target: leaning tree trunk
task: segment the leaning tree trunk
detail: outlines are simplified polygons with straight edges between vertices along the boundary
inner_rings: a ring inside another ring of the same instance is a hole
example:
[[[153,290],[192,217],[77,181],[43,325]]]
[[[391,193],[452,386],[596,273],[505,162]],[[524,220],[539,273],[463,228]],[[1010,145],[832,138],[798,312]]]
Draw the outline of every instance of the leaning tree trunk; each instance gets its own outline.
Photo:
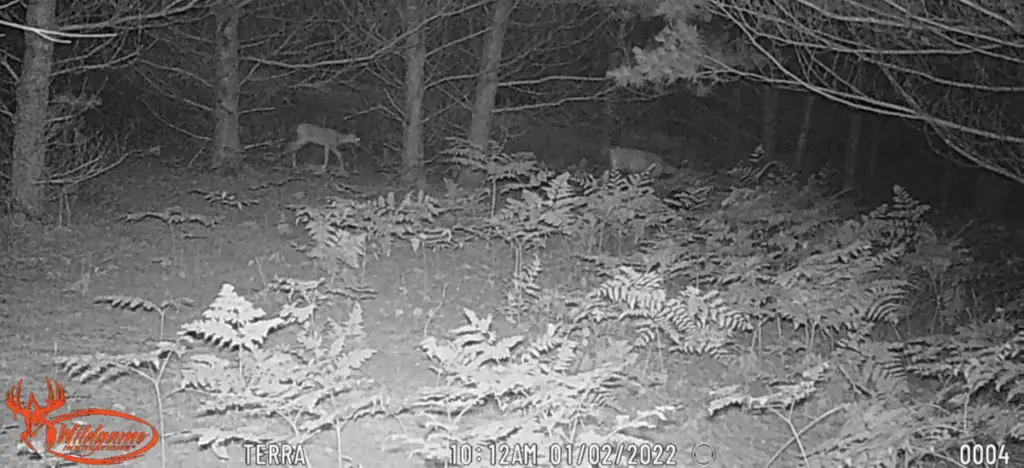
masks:
[[[501,62],[505,31],[512,8],[512,0],[497,0],[494,6],[491,29],[482,51],[479,74],[477,84],[476,95],[468,137],[469,142],[486,149],[489,140],[491,119],[494,102],[499,82],[499,71]],[[464,167],[460,175],[460,183],[465,186],[477,186],[481,181],[481,175],[474,172],[470,167]]]
[[[770,158],[777,156],[778,138],[777,132],[778,126],[778,114],[779,92],[776,88],[771,87],[767,87],[764,97],[762,113],[762,143],[764,152]]]
[[[730,109],[730,114],[735,121],[740,123],[737,125],[732,125],[733,133],[733,137],[729,139],[727,158],[729,164],[733,163],[739,159],[741,149],[744,138],[744,131],[748,128],[744,125],[746,114],[743,108],[743,87],[740,81],[733,83],[731,100],[729,101]]]
[[[842,178],[842,183],[843,191],[850,194],[857,194],[857,172],[859,164],[860,146],[862,133],[863,113],[856,111],[851,111],[850,117]]]
[[[212,165],[215,169],[228,173],[236,173],[241,167],[243,156],[239,133],[239,105],[240,83],[238,69],[240,48],[238,30],[243,4],[230,2],[217,8],[215,13],[216,27],[216,44],[218,57],[217,66],[217,80],[216,84],[217,100],[215,112],[216,126],[213,144]]]
[[[25,49],[21,74],[16,91],[17,110],[14,117],[13,160],[11,187],[15,209],[33,217],[41,216],[45,203],[45,192],[42,179],[45,175],[46,154],[48,145],[46,134],[49,116],[49,95],[53,66],[53,42],[37,34],[25,32]],[[45,30],[53,30],[56,0],[33,0],[28,3],[26,22],[28,26]]]
[[[869,127],[870,131],[864,132],[867,139],[866,148],[864,155],[864,173],[860,183],[867,195],[867,201],[874,203],[876,196],[883,187],[889,192],[888,181],[882,182],[881,158],[880,154],[882,145],[887,139],[888,126],[891,122],[886,117],[874,116],[869,121]]]
[[[424,72],[426,60],[426,48],[425,33],[421,27],[422,15],[420,0],[405,0],[405,23],[409,34],[406,45],[406,123],[403,150],[403,183],[425,188],[426,182],[423,170],[423,131],[424,127],[423,116],[423,102],[425,94]]]
[[[801,126],[796,147],[793,158],[793,170],[803,177],[808,171],[807,162],[805,159],[808,144],[813,122],[813,110],[817,97],[815,93],[806,93]]]

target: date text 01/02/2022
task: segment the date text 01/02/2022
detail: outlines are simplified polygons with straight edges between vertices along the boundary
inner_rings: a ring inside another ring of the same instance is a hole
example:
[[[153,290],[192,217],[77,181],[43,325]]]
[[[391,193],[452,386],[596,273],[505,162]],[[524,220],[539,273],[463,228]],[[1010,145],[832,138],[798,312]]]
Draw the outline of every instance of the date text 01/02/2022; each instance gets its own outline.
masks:
[[[595,466],[626,466],[630,465],[653,466],[676,466],[677,447],[670,444],[651,444],[554,444],[548,448],[547,453],[542,453],[538,444],[491,444],[483,446],[476,446],[468,444],[454,444],[449,447],[452,466],[463,466],[485,463],[494,466],[525,466],[538,465],[540,460],[547,464],[588,467]]]

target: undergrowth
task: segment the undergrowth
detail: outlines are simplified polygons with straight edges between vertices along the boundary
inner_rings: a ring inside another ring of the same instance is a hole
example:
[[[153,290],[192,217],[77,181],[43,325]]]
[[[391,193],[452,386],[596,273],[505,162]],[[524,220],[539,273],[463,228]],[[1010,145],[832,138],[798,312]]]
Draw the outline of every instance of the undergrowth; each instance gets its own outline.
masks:
[[[932,463],[962,464],[962,447],[993,447],[1001,457],[1024,436],[1021,407],[1024,330],[1016,309],[986,316],[951,333],[879,338],[919,314],[920,292],[966,283],[961,267],[972,264],[970,248],[932,228],[925,217],[929,210],[900,187],[894,187],[892,203],[853,217],[823,181],[801,186],[786,168],[756,153],[732,172],[732,184],[709,183],[710,178],[684,173],[665,183],[644,175],[557,173],[541,168],[529,154],[504,154],[496,144],[484,149],[456,140],[451,161],[484,173],[488,184],[475,193],[436,197],[420,191],[359,199],[333,198],[323,205],[291,207],[312,241],[302,249],[325,276],[324,280],[276,279],[265,286],[268,294],[280,294],[285,305],[277,314],[267,313],[225,285],[200,320],[183,325],[175,339],[161,337],[151,350],[133,354],[64,357],[61,365],[81,379],[113,379],[130,372],[151,381],[157,403],[178,391],[197,396],[201,426],[175,435],[227,458],[226,446],[237,441],[302,443],[322,431],[334,431],[339,466],[346,464],[339,432],[352,421],[384,415],[413,418],[421,424],[393,436],[388,447],[441,466],[465,454],[452,452],[452,446],[578,446],[582,444],[653,444],[635,431],[660,431],[675,409],[671,405],[628,411],[622,403],[625,386],[658,386],[671,377],[666,371],[638,370],[637,357],[644,352],[701,356],[731,364],[751,356],[781,356],[797,365],[789,374],[754,376],[763,386],[728,384],[712,390],[705,401],[709,419],[733,408],[775,416],[792,437],[764,465],[821,467],[900,467]],[[445,337],[427,336],[419,345],[440,383],[396,405],[378,385],[358,372],[375,354],[365,344],[360,301],[370,293],[360,281],[373,259],[391,256],[403,245],[424,256],[426,250],[458,249],[473,242],[508,246],[513,263],[504,306],[494,312],[517,323],[536,326],[534,332],[500,337],[492,330],[494,316],[465,309],[466,323]],[[542,255],[554,240],[564,240],[576,264],[588,271],[593,283],[565,286],[548,280]],[[848,397],[800,425],[793,411],[820,396],[825,383],[844,385]],[[340,323],[313,314],[339,294],[353,301],[348,320]],[[144,307],[163,313],[170,305],[112,295],[101,300],[117,307]],[[167,211],[129,216],[126,221],[156,216],[170,227],[202,219]],[[552,451],[538,450],[536,466],[563,466]],[[181,379],[166,389],[162,381],[171,362],[181,367]],[[470,212],[454,225],[440,226],[440,217],[455,211]],[[600,360],[591,358],[588,347],[603,346]],[[934,393],[914,392],[926,381]],[[957,312],[932,309],[931,313],[948,316]],[[472,211],[470,199],[486,204]],[[231,421],[219,425],[214,414]]]

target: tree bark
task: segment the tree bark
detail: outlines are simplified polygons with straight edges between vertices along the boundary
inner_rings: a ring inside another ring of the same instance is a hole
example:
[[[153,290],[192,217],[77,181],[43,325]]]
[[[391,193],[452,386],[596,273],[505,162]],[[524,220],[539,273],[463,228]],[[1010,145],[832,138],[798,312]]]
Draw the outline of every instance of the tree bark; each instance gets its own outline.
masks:
[[[880,166],[880,154],[882,150],[882,144],[886,139],[888,127],[891,123],[888,118],[874,116],[869,119],[869,131],[864,133],[867,139],[866,150],[864,154],[865,162],[864,176],[861,183],[870,201],[874,201],[878,193],[884,188],[888,191],[891,191],[891,187],[887,183],[882,183],[882,169]]]
[[[811,93],[805,94],[805,100],[801,126],[796,147],[793,158],[793,170],[802,176],[809,172],[805,159],[809,138],[811,132],[813,121],[813,109],[817,98],[815,94]]]
[[[54,43],[34,33],[25,32],[25,50],[21,74],[16,91],[17,110],[14,117],[13,160],[11,187],[15,209],[31,217],[37,217],[43,213],[46,194],[42,183],[45,176],[48,144],[46,136],[49,117],[49,95],[52,76]],[[26,20],[28,26],[48,30],[54,29],[55,0],[35,0],[28,2]]]
[[[243,155],[239,133],[239,106],[240,80],[238,71],[240,46],[239,42],[238,27],[244,3],[230,2],[217,8],[215,14],[217,33],[217,99],[215,111],[216,127],[213,143],[212,166],[223,173],[237,173],[242,165]]]
[[[740,81],[732,84],[732,95],[730,100],[731,114],[737,125],[733,125],[733,136],[728,143],[728,160],[730,164],[735,162],[740,157],[741,151],[741,144],[744,139],[744,131],[747,130],[743,124],[746,114],[743,108],[743,87]]]
[[[778,111],[779,91],[772,87],[767,87],[764,97],[762,117],[762,141],[763,149],[767,157],[774,158],[777,156],[778,139],[777,131],[778,125]]]
[[[481,54],[479,74],[477,82],[476,95],[468,137],[468,141],[485,148],[490,138],[490,127],[495,98],[499,83],[499,73],[505,34],[509,17],[512,10],[512,0],[497,0],[494,5],[490,34],[488,35]],[[481,182],[480,174],[476,174],[468,167],[463,169],[460,175],[460,183],[465,186],[476,186]]]
[[[416,185],[422,189],[426,187],[425,175],[423,171],[423,126],[423,102],[425,95],[424,70],[426,62],[426,49],[425,32],[419,26],[423,16],[421,0],[405,0],[405,19],[406,27],[410,34],[407,39],[406,48],[406,122],[404,134],[403,157],[403,182],[409,185]]]
[[[859,150],[861,139],[863,119],[863,114],[860,112],[850,112],[850,117],[842,179],[842,184],[844,192],[851,193],[857,193],[857,173],[859,162]]]

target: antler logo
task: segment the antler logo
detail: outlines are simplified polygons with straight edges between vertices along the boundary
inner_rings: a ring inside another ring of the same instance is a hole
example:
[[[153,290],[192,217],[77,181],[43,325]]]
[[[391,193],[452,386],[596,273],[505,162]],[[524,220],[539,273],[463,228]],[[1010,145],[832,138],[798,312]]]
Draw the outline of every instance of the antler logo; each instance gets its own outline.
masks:
[[[25,428],[19,439],[31,450],[40,454],[44,453],[76,463],[90,465],[111,465],[118,464],[140,457],[159,442],[157,428],[145,420],[134,415],[114,410],[98,408],[84,408],[57,415],[51,414],[65,405],[67,399],[64,387],[58,383],[46,378],[47,396],[45,405],[41,405],[33,393],[29,391],[27,404],[23,404],[22,395],[23,380],[6,391],[6,405],[13,411],[15,419],[20,415],[24,420]],[[45,447],[34,447],[32,441],[40,427],[45,429]],[[99,454],[113,454],[103,458]]]
[[[22,387],[23,381],[21,380],[6,392],[6,405],[13,411],[15,420],[19,415],[24,419],[26,428],[21,434],[20,439],[28,448],[37,453],[42,453],[32,445],[31,438],[36,437],[36,430],[41,426],[45,426],[45,442],[47,451],[54,446],[57,436],[57,429],[54,423],[46,416],[63,406],[66,402],[66,396],[64,388],[58,383],[46,378],[47,390],[47,406],[40,406],[33,393],[29,391],[28,404],[24,407],[21,401]]]

